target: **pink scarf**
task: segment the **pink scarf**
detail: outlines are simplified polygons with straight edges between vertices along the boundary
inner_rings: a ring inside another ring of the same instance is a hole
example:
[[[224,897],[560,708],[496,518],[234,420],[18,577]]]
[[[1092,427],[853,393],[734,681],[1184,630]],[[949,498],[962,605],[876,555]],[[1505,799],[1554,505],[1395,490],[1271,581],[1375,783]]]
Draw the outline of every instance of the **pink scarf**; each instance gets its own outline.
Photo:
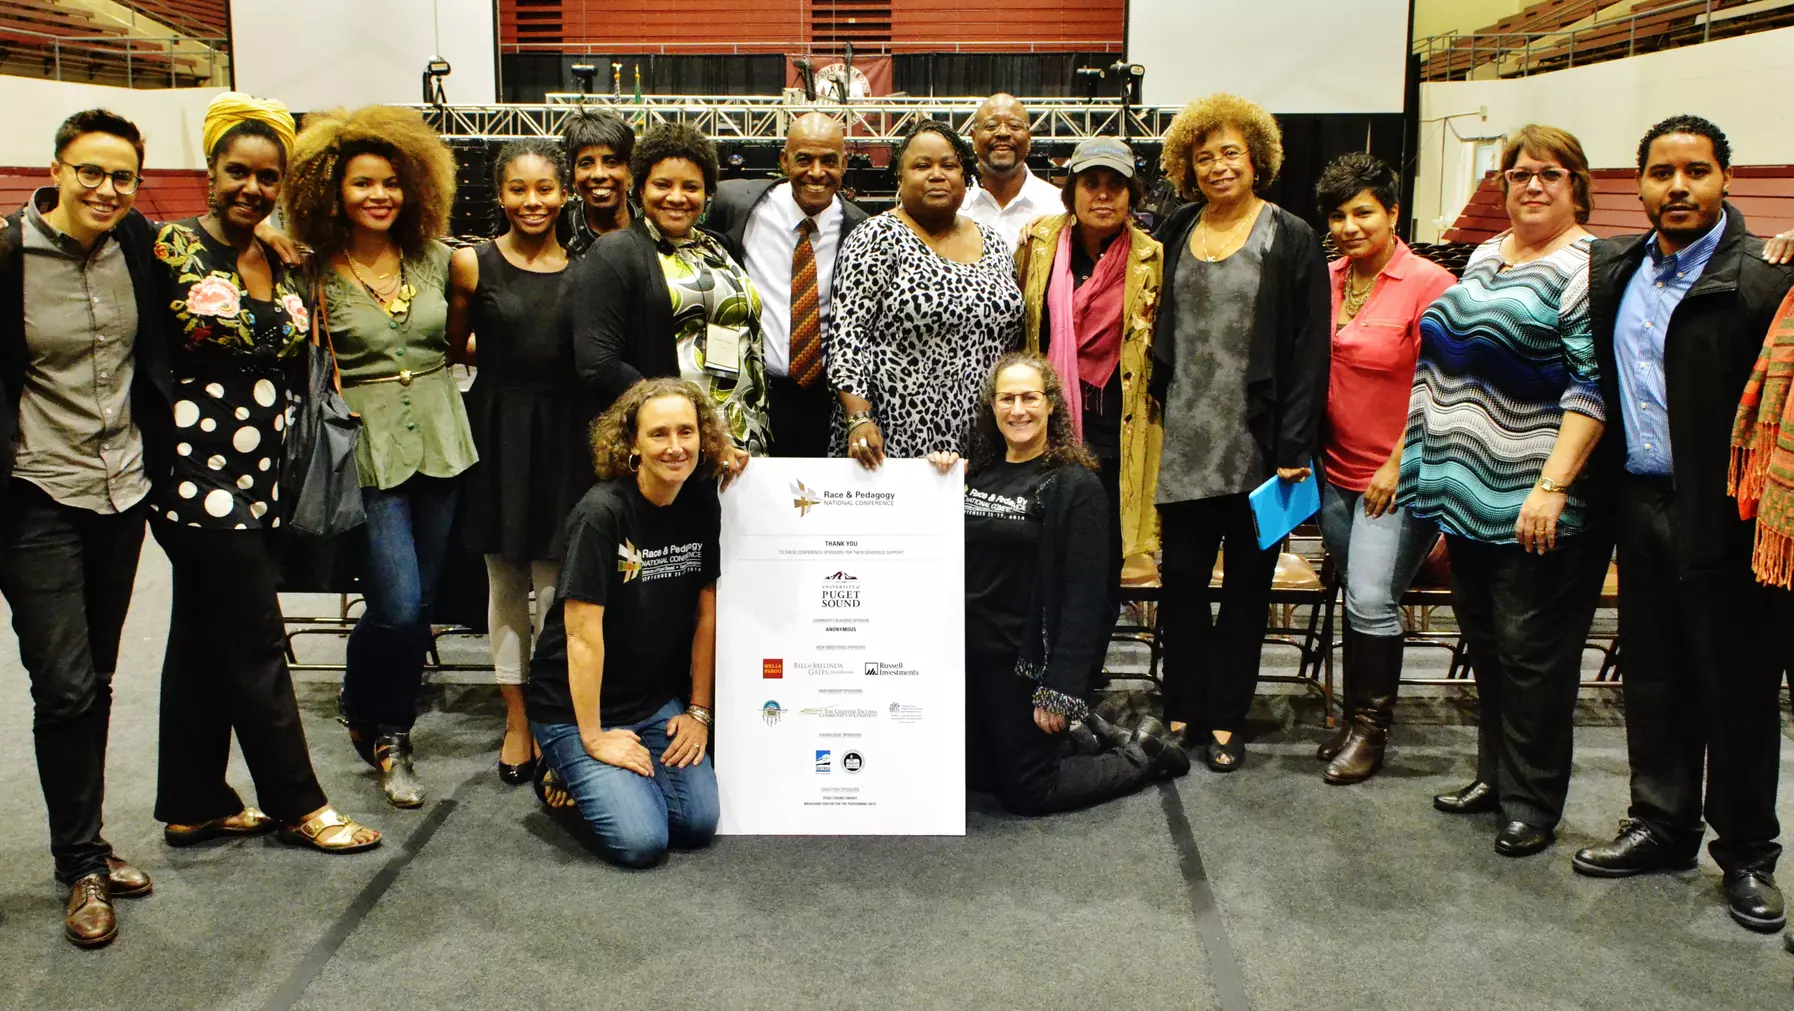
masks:
[[[1119,361],[1126,269],[1130,258],[1131,230],[1127,228],[1102,254],[1090,279],[1075,290],[1071,272],[1071,246],[1074,224],[1068,221],[1060,235],[1046,295],[1051,327],[1048,358],[1061,379],[1075,437],[1083,442],[1083,383],[1101,390],[1113,374]]]

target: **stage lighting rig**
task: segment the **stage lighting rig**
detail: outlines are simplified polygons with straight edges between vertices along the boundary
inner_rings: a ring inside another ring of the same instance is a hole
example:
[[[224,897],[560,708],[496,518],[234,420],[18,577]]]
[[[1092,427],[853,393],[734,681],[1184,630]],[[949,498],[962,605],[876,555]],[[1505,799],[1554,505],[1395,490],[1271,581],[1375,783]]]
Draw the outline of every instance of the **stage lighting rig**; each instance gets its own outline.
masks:
[[[447,60],[439,56],[434,56],[426,64],[422,75],[423,103],[441,106],[448,104],[442,82],[452,73],[452,67]]]
[[[593,93],[596,75],[598,69],[595,64],[583,63],[573,63],[569,69],[578,83],[578,92],[584,96]]]

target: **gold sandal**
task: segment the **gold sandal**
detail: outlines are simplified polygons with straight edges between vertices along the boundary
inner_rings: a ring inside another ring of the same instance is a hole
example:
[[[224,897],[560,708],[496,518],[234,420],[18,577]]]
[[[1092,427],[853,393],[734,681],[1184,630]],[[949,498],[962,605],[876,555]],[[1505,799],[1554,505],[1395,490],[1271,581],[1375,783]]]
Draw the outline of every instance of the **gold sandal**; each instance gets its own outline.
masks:
[[[280,827],[279,837],[282,842],[292,845],[306,846],[326,853],[343,854],[365,851],[379,845],[382,838],[380,833],[340,814],[334,808],[326,807],[323,811],[297,825]]]
[[[191,825],[165,824],[164,837],[167,844],[174,847],[188,846],[225,836],[251,836],[261,834],[271,829],[274,823],[272,818],[254,806],[245,806],[239,813],[229,816]]]

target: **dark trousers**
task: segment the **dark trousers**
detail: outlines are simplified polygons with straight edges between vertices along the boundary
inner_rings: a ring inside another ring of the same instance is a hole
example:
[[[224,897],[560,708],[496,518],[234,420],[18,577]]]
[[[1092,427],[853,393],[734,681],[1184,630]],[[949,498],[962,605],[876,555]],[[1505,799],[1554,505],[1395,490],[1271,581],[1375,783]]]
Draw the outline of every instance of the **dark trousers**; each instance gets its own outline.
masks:
[[[34,708],[33,728],[39,777],[47,808],[56,878],[65,885],[94,872],[105,872],[111,847],[101,836],[105,766],[113,676],[143,537],[145,507],[140,504],[122,513],[105,515],[60,505],[31,483],[14,479],[0,526],[0,589],[11,608],[21,661],[30,676]]]
[[[1108,509],[1108,595],[1113,609],[1119,611],[1120,578],[1124,561],[1120,513],[1120,459],[1104,458],[1099,461],[1098,476],[1103,488]]]
[[[161,685],[158,782],[155,818],[165,823],[189,825],[233,815],[243,810],[243,801],[225,780],[234,728],[262,807],[281,824],[295,824],[327,803],[314,774],[285,655],[284,627],[276,590],[276,570],[266,530],[203,530],[156,519],[151,525],[173,568],[172,605]]]
[[[459,481],[416,475],[393,489],[363,488],[367,553],[362,582],[366,607],[347,642],[342,701],[344,713],[354,724],[408,732],[414,724],[424,661],[431,642],[430,618],[455,519]]]
[[[1239,732],[1243,727],[1256,686],[1278,550],[1259,549],[1247,495],[1239,494],[1159,506],[1162,551],[1160,628],[1164,641],[1164,700],[1167,719],[1190,724],[1194,729]],[[1211,578],[1217,551],[1224,551],[1224,573],[1218,617],[1211,615]]]
[[[1118,750],[1095,755],[1076,753],[1068,733],[1046,734],[1033,722],[1035,681],[1015,674],[1015,657],[967,654],[969,761],[976,763],[971,779],[995,792],[1006,810],[1025,816],[1043,815],[1090,806],[1137,790],[1148,781],[1144,769]]]
[[[1677,563],[1674,491],[1668,479],[1627,478],[1620,505],[1619,550],[1623,679],[1632,798],[1630,816],[1643,822],[1663,843],[1692,854],[1703,836],[1703,772],[1706,817],[1717,834],[1709,851],[1721,868],[1773,870],[1780,852],[1776,806],[1781,740],[1779,691],[1787,615],[1775,606],[1784,594],[1756,583],[1747,555],[1722,569],[1685,573]]]
[[[1574,710],[1580,682],[1581,658],[1611,554],[1611,539],[1598,533],[1560,539],[1556,549],[1544,555],[1529,554],[1517,545],[1484,543],[1448,534],[1452,574],[1452,602],[1477,683],[1479,704],[1478,780],[1495,785],[1504,818],[1550,829],[1560,821],[1571,770]]]
[[[787,376],[768,375],[768,422],[771,432],[769,455],[776,457],[827,457],[836,396],[826,381],[819,381],[812,389],[804,389]]]

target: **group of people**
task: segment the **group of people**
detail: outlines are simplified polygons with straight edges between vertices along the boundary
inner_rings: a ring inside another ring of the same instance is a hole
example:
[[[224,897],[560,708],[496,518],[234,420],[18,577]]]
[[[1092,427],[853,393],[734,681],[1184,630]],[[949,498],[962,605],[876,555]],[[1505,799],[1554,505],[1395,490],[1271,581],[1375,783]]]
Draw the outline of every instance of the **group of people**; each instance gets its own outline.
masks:
[[[775,180],[720,180],[715,146],[688,126],[635,130],[609,112],[575,111],[562,140],[507,144],[491,165],[504,233],[453,252],[441,240],[455,188],[455,158],[415,112],[380,106],[310,115],[302,133],[280,103],[228,93],[207,113],[208,214],[158,226],[133,209],[144,143],[133,124],[99,109],[73,115],[56,136],[52,180],[0,233],[0,576],[32,684],[38,761],[71,942],[97,947],[117,935],[114,899],[149,893],[149,877],[113,853],[99,831],[111,678],[146,520],[173,564],[174,590],[162,689],[157,815],[171,846],[264,832],[329,853],[366,851],[381,836],[330,807],[313,773],[284,654],[275,547],[294,478],[283,451],[320,345],[361,425],[354,458],[365,515],[364,612],[349,638],[341,706],[351,742],[399,808],[423,803],[410,735],[444,559],[457,538],[486,557],[493,664],[508,711],[498,773],[537,795],[608,860],[639,868],[715,835],[719,803],[710,760],[720,496],[756,455],[927,458],[951,481],[965,466],[968,776],[1016,813],[1039,814],[1092,804],[1191,769],[1240,770],[1278,548],[1259,548],[1247,493],[1269,479],[1322,483],[1321,532],[1345,580],[1345,723],[1319,750],[1328,783],[1363,782],[1383,766],[1402,666],[1401,595],[1442,534],[1481,707],[1476,780],[1433,801],[1447,813],[1499,813],[1498,852],[1520,857],[1549,847],[1564,804],[1581,647],[1617,540],[1634,804],[1617,840],[1575,854],[1577,871],[1607,877],[1690,865],[1710,820],[1732,916],[1759,930],[1783,923],[1774,869],[1779,679],[1787,658],[1768,633],[1794,569],[1794,311],[1794,268],[1772,262],[1725,196],[1731,152],[1716,125],[1687,115],[1655,125],[1639,146],[1640,195],[1655,231],[1623,241],[1591,237],[1589,167],[1574,136],[1538,125],[1510,136],[1499,167],[1512,229],[1477,248],[1460,280],[1397,238],[1400,179],[1361,152],[1329,164],[1314,193],[1338,259],[1302,217],[1263,198],[1284,160],[1276,119],[1249,100],[1220,93],[1189,104],[1166,135],[1161,169],[1187,202],[1150,234],[1137,225],[1143,168],[1122,140],[1078,144],[1058,187],[1030,171],[1028,111],[1008,94],[984,102],[967,137],[923,121],[891,151],[897,206],[872,217],[840,194],[847,159],[841,123],[818,112],[793,119]],[[1164,719],[1114,725],[1092,710],[1127,563],[1156,556],[1163,583]],[[266,814],[225,785],[234,731]],[[476,367],[464,396],[448,367]]]

